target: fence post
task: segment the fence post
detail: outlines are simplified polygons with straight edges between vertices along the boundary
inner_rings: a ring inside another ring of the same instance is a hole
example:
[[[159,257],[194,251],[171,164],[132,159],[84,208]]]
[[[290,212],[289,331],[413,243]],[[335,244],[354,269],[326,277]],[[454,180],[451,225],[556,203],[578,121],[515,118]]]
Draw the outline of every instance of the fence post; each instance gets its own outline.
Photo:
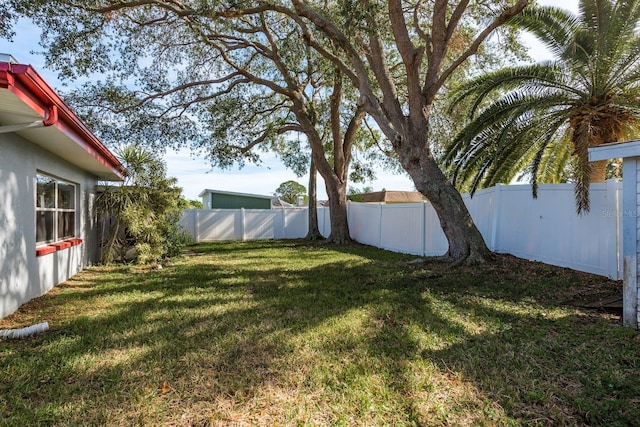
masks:
[[[421,234],[421,251],[423,256],[426,255],[426,201],[422,201],[421,223],[421,228],[420,226]]]
[[[200,211],[199,209],[195,211],[195,229],[194,231],[196,242],[200,243]]]
[[[617,278],[620,279],[624,277],[623,270],[624,270],[623,263],[623,218],[621,214],[623,211],[623,191],[624,185],[623,181],[617,183],[616,192],[616,217],[617,237],[617,241],[618,267],[618,271]]]
[[[281,211],[282,213],[283,234],[283,239],[286,239],[287,234],[286,229],[287,226],[286,221],[286,216],[284,206]]]
[[[245,209],[243,208],[241,208],[241,213],[240,211],[241,217],[241,237],[243,242],[246,241],[246,234],[245,213]]]
[[[323,213],[322,230],[321,234],[326,235],[326,215],[327,211],[331,208],[323,207],[322,211]]]
[[[492,223],[491,234],[491,238],[489,244],[490,245],[489,249],[492,251],[497,251],[499,246],[498,237],[498,232],[500,225],[500,220],[502,192],[502,184],[497,184],[494,188],[494,203]]]
[[[377,247],[382,248],[382,234],[383,228],[382,207],[383,203],[381,201],[378,206],[379,206],[378,212],[379,214],[378,239],[378,243]]]

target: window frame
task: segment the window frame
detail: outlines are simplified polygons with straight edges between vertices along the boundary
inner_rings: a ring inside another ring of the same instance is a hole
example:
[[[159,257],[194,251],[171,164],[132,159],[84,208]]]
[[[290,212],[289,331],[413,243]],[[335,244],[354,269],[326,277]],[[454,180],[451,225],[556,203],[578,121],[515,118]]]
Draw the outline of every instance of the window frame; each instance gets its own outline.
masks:
[[[35,206],[35,234],[36,246],[50,245],[54,243],[70,239],[74,239],[77,235],[77,206],[78,184],[38,170],[36,171]],[[42,185],[51,185],[52,190],[42,189]],[[40,227],[44,227],[44,236],[39,236]],[[70,213],[72,218],[65,226],[65,217],[69,217]],[[69,192],[70,189],[71,195],[65,198],[63,192]],[[50,218],[45,218],[45,215],[50,216]],[[69,231],[66,234],[65,229]]]

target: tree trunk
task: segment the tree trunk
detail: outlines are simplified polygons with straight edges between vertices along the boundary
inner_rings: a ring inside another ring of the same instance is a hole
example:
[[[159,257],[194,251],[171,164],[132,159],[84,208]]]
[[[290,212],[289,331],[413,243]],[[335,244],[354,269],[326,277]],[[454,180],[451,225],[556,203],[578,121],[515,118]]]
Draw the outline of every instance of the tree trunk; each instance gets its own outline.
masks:
[[[317,208],[317,172],[314,161],[312,156],[310,163],[309,174],[309,190],[308,225],[308,232],[304,240],[314,241],[323,239],[323,237],[319,230]]]
[[[592,162],[590,164],[589,181],[592,183],[600,183],[605,182],[606,176],[606,172],[607,160],[600,161]]]
[[[403,165],[412,178],[417,190],[429,199],[437,214],[444,233],[448,241],[449,247],[445,256],[455,264],[474,264],[486,262],[492,258],[492,254],[486,245],[483,237],[475,225],[467,208],[460,194],[444,175],[431,155],[423,150],[420,157],[419,161],[403,161]]]
[[[327,240],[328,243],[343,244],[352,243],[349,230],[347,211],[346,186],[346,182],[335,185],[326,185],[326,189],[329,197],[330,211],[331,233]]]

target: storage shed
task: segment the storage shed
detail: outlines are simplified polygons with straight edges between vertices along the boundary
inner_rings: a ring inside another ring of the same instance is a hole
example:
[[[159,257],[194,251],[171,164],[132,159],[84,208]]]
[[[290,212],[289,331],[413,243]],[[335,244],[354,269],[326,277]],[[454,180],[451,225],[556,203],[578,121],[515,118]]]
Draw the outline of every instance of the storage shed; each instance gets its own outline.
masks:
[[[273,203],[277,198],[270,196],[242,193],[205,189],[198,195],[201,197],[204,209],[272,209]]]

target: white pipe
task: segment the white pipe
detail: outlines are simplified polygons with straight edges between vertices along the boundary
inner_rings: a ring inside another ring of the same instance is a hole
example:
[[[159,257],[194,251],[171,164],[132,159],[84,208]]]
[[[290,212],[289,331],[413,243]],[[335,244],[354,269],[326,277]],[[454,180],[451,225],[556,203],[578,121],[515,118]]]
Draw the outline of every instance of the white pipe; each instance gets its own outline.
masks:
[[[44,332],[48,330],[49,326],[48,322],[45,322],[37,324],[31,326],[19,329],[0,330],[0,338],[9,339],[18,339],[28,337],[35,334]]]

